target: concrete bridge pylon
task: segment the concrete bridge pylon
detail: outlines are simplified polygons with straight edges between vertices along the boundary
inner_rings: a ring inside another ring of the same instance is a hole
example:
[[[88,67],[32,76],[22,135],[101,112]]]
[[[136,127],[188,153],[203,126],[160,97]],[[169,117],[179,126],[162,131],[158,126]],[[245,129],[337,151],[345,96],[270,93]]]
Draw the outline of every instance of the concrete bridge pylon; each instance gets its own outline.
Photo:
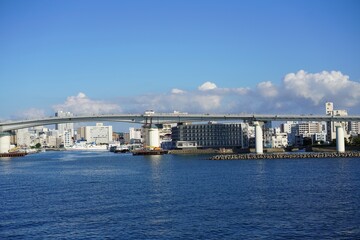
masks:
[[[336,126],[336,147],[337,153],[338,151],[340,153],[345,152],[345,146],[344,133],[344,129],[342,125],[338,125],[340,126]]]
[[[10,133],[6,132],[0,132],[0,153],[8,153],[10,149]]]
[[[263,123],[256,121],[254,122],[255,130],[255,152],[258,154],[263,154],[263,136],[262,125]]]

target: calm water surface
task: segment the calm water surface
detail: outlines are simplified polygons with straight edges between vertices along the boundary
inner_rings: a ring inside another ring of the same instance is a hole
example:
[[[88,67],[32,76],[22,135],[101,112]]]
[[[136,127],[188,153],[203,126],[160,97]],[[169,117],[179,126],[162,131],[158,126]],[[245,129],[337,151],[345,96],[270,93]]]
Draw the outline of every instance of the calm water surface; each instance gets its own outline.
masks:
[[[133,156],[125,154],[86,152],[49,152],[24,157],[24,158],[0,159],[0,239],[87,239],[91,238],[112,239],[360,239],[360,159],[310,159],[288,160],[208,161],[206,156],[178,156],[174,155],[154,156]]]

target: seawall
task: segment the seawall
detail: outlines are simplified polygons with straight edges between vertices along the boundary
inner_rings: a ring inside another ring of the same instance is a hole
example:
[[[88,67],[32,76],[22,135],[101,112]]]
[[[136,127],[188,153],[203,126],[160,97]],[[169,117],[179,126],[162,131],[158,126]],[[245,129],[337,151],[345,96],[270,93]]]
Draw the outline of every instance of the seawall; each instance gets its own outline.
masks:
[[[309,153],[288,153],[256,154],[230,154],[216,155],[210,158],[210,160],[248,160],[269,159],[288,159],[311,158],[360,158],[360,152],[346,152],[342,153],[332,152],[313,152]]]

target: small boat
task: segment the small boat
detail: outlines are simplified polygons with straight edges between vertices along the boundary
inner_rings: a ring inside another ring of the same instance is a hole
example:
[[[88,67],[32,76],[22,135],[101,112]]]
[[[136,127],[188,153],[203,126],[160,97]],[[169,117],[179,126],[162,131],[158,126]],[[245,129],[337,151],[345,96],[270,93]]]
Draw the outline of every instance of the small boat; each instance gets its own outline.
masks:
[[[120,145],[121,146],[117,146],[114,150],[113,152],[116,153],[125,153],[130,152],[130,150],[128,146]]]

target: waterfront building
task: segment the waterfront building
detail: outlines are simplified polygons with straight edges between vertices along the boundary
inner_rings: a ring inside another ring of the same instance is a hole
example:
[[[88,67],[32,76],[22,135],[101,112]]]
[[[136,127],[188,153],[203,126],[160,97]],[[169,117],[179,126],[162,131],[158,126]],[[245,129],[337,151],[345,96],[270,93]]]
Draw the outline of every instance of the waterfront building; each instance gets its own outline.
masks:
[[[348,138],[349,136],[348,134],[349,130],[349,123],[347,122],[332,122],[330,121],[326,123],[327,135],[327,141],[331,142],[332,141],[335,139],[336,139],[336,126],[339,126],[337,125],[342,124],[344,128],[344,134],[345,138]],[[326,115],[335,116],[347,116],[348,114],[346,110],[334,110],[334,107],[332,102],[327,102],[325,105]]]
[[[139,128],[130,127],[129,130],[129,136],[130,142],[137,143],[142,142],[142,130],[143,129]]]
[[[264,146],[270,148],[284,148],[288,146],[288,134],[284,132],[283,131],[282,133],[280,128],[271,128],[266,131],[265,130],[264,139]]]
[[[120,142],[121,139],[122,141],[122,137],[121,133],[113,132],[112,135],[112,141],[115,142]]]
[[[292,121],[288,121],[286,122],[281,124],[280,127],[282,133],[286,133],[290,134],[291,132],[291,127],[296,124],[298,123],[293,121]]]
[[[27,128],[25,129],[18,129],[16,132],[16,142],[18,147],[30,147],[31,143],[31,139],[30,137],[31,135]]]
[[[72,146],[74,142],[73,139],[73,129],[69,130],[64,131],[62,138],[63,140],[64,147],[68,147]]]
[[[172,129],[174,126],[175,128],[177,124],[175,123],[173,124],[161,124],[159,129],[159,133],[160,143],[165,142],[171,141],[172,133]]]
[[[129,133],[121,132],[113,132],[112,141],[118,143],[122,144],[126,144],[130,143]]]
[[[72,123],[63,123],[59,124],[55,124],[55,129],[58,130],[59,134],[59,135],[62,139],[63,145],[66,147],[71,146],[73,145],[74,129],[74,124]],[[59,111],[55,113],[56,118],[57,117],[72,117],[73,115],[73,113],[69,112]]]
[[[360,122],[349,122],[349,134],[352,135],[359,135],[360,133]]]
[[[327,134],[325,131],[320,132],[322,133],[316,133],[312,135],[312,140],[313,144],[315,143],[319,144],[324,143],[326,142],[326,138]]]
[[[242,123],[210,123],[206,124],[181,124],[177,126],[172,128],[172,136],[173,146],[180,148],[198,147],[199,148],[225,148],[244,147],[248,144],[246,144],[245,134],[243,133],[243,129],[246,124]]]
[[[303,143],[304,138],[309,138],[313,142],[318,142],[322,141],[325,142],[322,137],[326,136],[326,132],[324,130],[325,128],[321,122],[300,122],[302,123],[292,124],[291,131],[292,132],[288,135],[289,141],[289,145],[302,145]]]
[[[63,146],[62,143],[63,145],[62,140],[62,138],[54,136],[48,136],[46,140],[47,145],[46,146],[46,147],[51,148],[59,148]]]
[[[288,146],[288,137],[287,133],[283,133],[279,132],[272,136],[271,141],[271,147],[274,148],[284,148]]]
[[[87,143],[104,144],[109,144],[112,140],[112,132],[113,134],[112,126],[104,126],[103,123],[96,123],[96,125],[94,126],[88,126],[80,127],[77,131],[77,139],[83,139],[87,141]]]

